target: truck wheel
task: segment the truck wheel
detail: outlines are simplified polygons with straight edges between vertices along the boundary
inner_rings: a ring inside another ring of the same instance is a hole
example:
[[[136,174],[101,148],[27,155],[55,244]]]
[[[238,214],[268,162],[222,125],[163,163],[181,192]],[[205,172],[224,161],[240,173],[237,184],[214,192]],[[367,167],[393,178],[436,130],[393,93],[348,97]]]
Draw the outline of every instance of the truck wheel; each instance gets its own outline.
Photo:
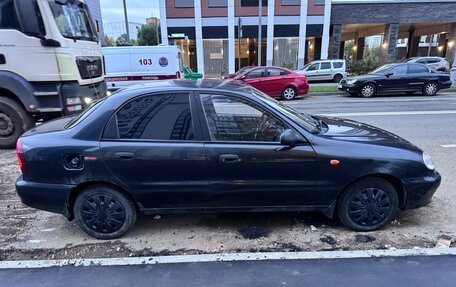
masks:
[[[0,149],[9,148],[14,148],[17,140],[24,132],[31,128],[35,125],[34,121],[31,115],[28,114],[20,104],[11,99],[4,97],[0,97]]]

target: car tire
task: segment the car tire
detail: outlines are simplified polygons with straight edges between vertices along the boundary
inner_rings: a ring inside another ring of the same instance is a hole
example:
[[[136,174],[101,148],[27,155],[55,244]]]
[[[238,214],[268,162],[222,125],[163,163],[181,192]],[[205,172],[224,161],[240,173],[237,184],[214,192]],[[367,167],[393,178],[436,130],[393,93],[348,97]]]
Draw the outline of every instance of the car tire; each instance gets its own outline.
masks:
[[[89,235],[99,239],[113,239],[121,237],[129,231],[133,226],[137,217],[136,209],[134,203],[126,196],[122,193],[114,189],[107,186],[91,186],[81,192],[76,199],[74,206],[74,213],[75,219],[80,228]]]
[[[340,74],[336,74],[333,78],[333,82],[337,83],[341,83],[340,82],[343,78],[344,77]]]
[[[423,88],[423,94],[427,96],[435,96],[439,90],[438,83],[434,82],[435,81],[430,81],[425,84]]]
[[[0,149],[10,148],[14,148],[18,138],[25,132],[35,126],[34,118],[26,112],[22,105],[13,100],[9,98],[0,96]]]
[[[386,225],[394,219],[398,210],[399,201],[397,192],[393,185],[384,179],[376,178],[367,178],[358,181],[348,187],[344,192],[339,199],[337,207],[338,217],[345,226],[356,231],[366,232],[380,229]]]
[[[281,98],[284,100],[292,100],[296,98],[297,94],[297,92],[295,88],[291,87],[287,87],[282,91],[281,96]]]
[[[362,97],[368,98],[374,96],[376,92],[376,88],[374,84],[370,83],[366,84],[361,87],[361,91],[360,93]]]

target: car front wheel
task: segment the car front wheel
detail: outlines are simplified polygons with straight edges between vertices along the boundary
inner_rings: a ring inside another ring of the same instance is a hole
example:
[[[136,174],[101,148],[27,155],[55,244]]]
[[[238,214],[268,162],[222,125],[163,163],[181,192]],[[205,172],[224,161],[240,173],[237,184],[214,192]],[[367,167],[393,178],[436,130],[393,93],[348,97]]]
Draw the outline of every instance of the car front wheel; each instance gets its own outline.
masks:
[[[362,86],[361,91],[361,96],[364,97],[370,97],[374,96],[376,91],[376,87],[372,84],[366,84]]]
[[[132,201],[126,196],[120,192],[112,188],[105,186],[92,186],[82,191],[76,199],[74,206],[74,213],[75,219],[80,228],[88,234],[99,239],[114,239],[120,237],[128,232],[134,225],[137,216],[136,209]]]
[[[438,91],[438,84],[435,82],[427,82],[423,88],[423,94],[427,96],[435,96]]]
[[[380,229],[394,219],[397,213],[399,202],[397,193],[393,185],[387,181],[379,178],[366,178],[355,183],[345,190],[339,200],[337,209],[339,218],[343,224],[351,229],[358,231],[372,231]]]
[[[297,93],[296,89],[295,89],[291,87],[286,87],[282,92],[282,99],[287,100],[292,100],[296,97]]]

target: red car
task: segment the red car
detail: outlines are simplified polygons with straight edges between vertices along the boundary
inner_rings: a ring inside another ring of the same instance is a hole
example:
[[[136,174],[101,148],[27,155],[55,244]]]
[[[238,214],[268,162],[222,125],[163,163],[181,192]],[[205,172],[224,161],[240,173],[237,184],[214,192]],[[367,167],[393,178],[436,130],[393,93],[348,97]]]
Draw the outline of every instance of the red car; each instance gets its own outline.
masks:
[[[240,81],[250,85],[267,94],[272,97],[280,97],[285,100],[291,100],[295,98],[299,95],[308,94],[309,86],[307,82],[307,77],[287,69],[279,67],[268,67],[263,66],[261,67],[256,67],[248,70],[234,77],[234,81]]]

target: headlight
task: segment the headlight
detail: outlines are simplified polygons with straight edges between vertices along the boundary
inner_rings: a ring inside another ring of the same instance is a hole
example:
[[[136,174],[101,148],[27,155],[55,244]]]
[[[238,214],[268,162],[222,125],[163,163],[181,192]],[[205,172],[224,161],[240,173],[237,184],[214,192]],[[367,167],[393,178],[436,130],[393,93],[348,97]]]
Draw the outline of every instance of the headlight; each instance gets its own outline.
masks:
[[[93,99],[89,97],[85,97],[84,100],[84,101],[86,105],[90,105],[92,103]]]
[[[423,161],[426,166],[429,170],[434,170],[435,168],[433,161],[430,155],[426,154],[427,153],[423,153],[422,158],[423,156]]]
[[[357,82],[357,79],[350,79],[352,80],[348,80],[347,83],[349,85],[351,85]]]
[[[111,91],[107,91],[107,95],[108,97],[112,95],[112,92]]]
[[[81,99],[78,97],[73,97],[71,98],[67,98],[66,101],[67,105],[74,105],[81,104]]]

